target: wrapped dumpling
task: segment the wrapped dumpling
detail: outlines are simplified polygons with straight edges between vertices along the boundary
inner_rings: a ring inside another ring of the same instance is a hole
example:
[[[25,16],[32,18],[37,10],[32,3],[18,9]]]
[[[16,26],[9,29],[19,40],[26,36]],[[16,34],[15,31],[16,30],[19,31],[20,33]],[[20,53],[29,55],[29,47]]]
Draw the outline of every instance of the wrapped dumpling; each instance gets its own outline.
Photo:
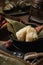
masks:
[[[22,41],[31,42],[37,39],[38,37],[36,30],[32,27],[31,26],[27,26],[21,29],[17,32],[16,31],[16,36],[19,41]]]

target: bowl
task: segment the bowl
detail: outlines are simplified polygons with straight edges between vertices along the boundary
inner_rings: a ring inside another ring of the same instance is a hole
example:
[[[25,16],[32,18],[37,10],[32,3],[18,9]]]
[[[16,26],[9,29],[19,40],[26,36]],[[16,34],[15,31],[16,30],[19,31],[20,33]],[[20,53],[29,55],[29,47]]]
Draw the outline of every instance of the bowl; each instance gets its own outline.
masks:
[[[31,42],[19,41],[18,40],[14,38],[13,33],[12,35],[11,33],[10,38],[13,42],[13,45],[20,49],[21,51],[25,53],[28,52],[42,52],[43,50],[43,38],[38,39],[35,41]],[[38,25],[32,24],[28,24],[35,27]],[[14,48],[14,47],[13,46],[13,48]]]
[[[19,48],[22,52],[26,53],[27,52],[43,52],[43,38],[41,38],[35,41],[31,42],[19,41],[18,40],[13,38],[12,36],[11,39],[13,41],[13,45]]]

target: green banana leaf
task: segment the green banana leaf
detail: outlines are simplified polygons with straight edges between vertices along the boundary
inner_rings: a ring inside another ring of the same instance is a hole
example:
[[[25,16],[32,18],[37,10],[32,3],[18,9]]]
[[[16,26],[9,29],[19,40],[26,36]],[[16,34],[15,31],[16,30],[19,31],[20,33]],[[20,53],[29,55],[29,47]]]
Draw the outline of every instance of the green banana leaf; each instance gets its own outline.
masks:
[[[39,33],[39,38],[43,38],[43,28]]]
[[[7,22],[8,20],[7,27],[8,31],[9,31],[15,34],[17,31],[26,26],[26,25],[20,22],[9,19],[6,18]]]

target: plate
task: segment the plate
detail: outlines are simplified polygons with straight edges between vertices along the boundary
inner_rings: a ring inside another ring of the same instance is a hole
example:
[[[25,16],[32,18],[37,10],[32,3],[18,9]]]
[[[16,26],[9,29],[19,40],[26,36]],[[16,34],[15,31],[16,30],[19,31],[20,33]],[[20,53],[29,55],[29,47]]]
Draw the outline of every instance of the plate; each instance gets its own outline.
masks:
[[[41,25],[42,23],[43,25],[43,20],[40,19],[32,16],[30,18],[31,21],[35,21],[33,22]]]
[[[22,15],[29,14],[30,6],[30,5],[27,7],[23,8],[23,12],[22,9],[18,9],[16,12],[15,9],[7,10],[3,10],[3,13],[6,15],[15,15],[13,16]],[[16,7],[16,9],[17,9],[17,8]]]
[[[21,59],[9,54],[5,52],[0,50],[0,65],[13,65],[11,64],[16,65],[31,65],[30,62],[28,63],[25,61]]]
[[[29,12],[14,12],[10,13],[2,13],[5,15],[9,15],[13,16],[24,15],[29,14]]]

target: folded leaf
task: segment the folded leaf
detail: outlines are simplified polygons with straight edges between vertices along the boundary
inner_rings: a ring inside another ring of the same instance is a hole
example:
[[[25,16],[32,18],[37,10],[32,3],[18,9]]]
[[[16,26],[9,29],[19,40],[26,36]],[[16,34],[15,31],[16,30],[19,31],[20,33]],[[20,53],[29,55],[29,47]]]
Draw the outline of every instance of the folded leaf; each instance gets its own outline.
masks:
[[[7,27],[8,31],[15,33],[22,28],[26,26],[26,25],[20,22],[8,19],[7,20],[8,22]]]

